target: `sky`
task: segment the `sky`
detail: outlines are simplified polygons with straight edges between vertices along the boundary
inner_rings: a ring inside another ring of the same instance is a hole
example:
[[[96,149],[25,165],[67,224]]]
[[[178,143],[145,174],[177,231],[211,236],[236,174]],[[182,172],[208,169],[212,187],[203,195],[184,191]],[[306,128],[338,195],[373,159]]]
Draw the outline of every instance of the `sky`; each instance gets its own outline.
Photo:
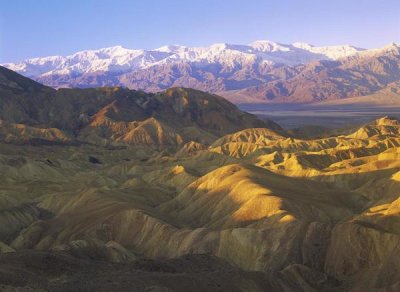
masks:
[[[168,44],[177,44],[189,46],[207,46],[214,43],[225,43],[246,44],[256,40],[265,39],[282,43],[292,43],[298,41],[319,45],[350,44],[365,48],[381,47],[392,42],[400,42],[400,0],[200,0],[20,0],[0,0],[0,63],[19,61],[28,58],[55,55],[67,55],[84,49],[95,49],[119,45],[133,49],[152,49]]]

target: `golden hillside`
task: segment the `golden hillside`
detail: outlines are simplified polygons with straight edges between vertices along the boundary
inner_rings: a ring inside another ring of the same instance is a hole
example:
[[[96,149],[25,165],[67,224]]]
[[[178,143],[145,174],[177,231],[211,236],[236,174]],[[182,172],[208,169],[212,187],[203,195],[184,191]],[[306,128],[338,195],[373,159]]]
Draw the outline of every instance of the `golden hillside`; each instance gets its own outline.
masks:
[[[154,95],[108,88],[82,91],[92,100],[101,92],[107,104],[101,106],[82,103],[73,111],[46,123],[50,116],[25,112],[30,118],[22,125],[16,110],[14,119],[7,119],[6,108],[10,103],[4,102],[0,111],[4,120],[0,124],[0,288],[7,291],[16,288],[70,291],[79,286],[92,291],[128,290],[133,287],[144,290],[154,286],[161,291],[394,291],[400,290],[400,262],[397,256],[400,251],[400,122],[385,117],[363,126],[350,134],[318,139],[293,138],[273,123],[262,122],[253,116],[243,113],[219,97],[185,89],[173,89]],[[53,124],[64,125],[76,113],[78,120],[54,129]],[[66,96],[65,104],[75,106]],[[79,115],[90,109],[92,114]]]
[[[303,290],[342,287],[354,291],[365,291],[367,287],[375,290],[399,287],[398,274],[384,272],[400,269],[400,265],[393,257],[398,251],[400,236],[400,212],[398,200],[400,164],[400,138],[396,134],[400,127],[398,122],[385,118],[362,128],[351,135],[317,140],[302,140],[283,137],[268,130],[257,129],[242,131],[218,139],[208,148],[192,142],[182,146],[177,155],[159,152],[151,147],[137,146],[114,148],[92,145],[73,145],[60,147],[1,144],[0,171],[2,176],[1,187],[1,236],[3,252],[28,250],[47,251],[63,251],[86,258],[88,252],[115,262],[128,262],[143,257],[152,259],[177,258],[190,254],[212,254],[244,270],[267,273],[280,272],[286,284],[298,285]]]

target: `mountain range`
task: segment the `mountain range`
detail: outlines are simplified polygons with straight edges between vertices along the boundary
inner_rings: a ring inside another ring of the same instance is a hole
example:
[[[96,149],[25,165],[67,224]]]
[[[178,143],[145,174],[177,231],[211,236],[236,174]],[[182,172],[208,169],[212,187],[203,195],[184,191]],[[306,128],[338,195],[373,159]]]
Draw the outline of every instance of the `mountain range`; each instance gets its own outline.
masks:
[[[7,291],[304,291],[400,291],[400,198],[400,121],[385,116],[356,128],[316,135],[302,131],[288,132],[272,121],[264,120],[245,112],[218,95],[181,87],[152,93],[116,87],[55,89],[41,84],[0,66],[0,291]]]
[[[244,128],[261,127],[266,127],[279,131],[283,131],[279,126],[271,121],[262,121],[250,114],[241,111],[222,97],[192,89],[180,88],[172,88],[155,94],[115,87],[79,89],[60,89],[56,90],[24,77],[4,67],[0,67],[0,135],[5,141],[27,143],[34,141],[63,142],[72,142],[76,141],[106,145],[145,145],[151,148],[159,149],[180,147],[185,143],[192,141],[203,143],[209,143],[221,135],[233,132]]]
[[[165,46],[152,50],[131,50],[119,46],[95,50],[81,51],[69,56],[55,56],[30,59],[17,63],[8,63],[3,66],[52,87],[79,87],[120,86],[152,92],[159,92],[171,87],[187,87],[218,94],[235,103],[306,103],[368,95],[381,90],[400,79],[400,46],[394,43],[379,49],[363,49],[348,45],[338,46],[313,46],[305,43],[283,44],[267,41],[256,41],[247,45],[223,44],[215,44],[208,47],[189,47],[174,45]]]

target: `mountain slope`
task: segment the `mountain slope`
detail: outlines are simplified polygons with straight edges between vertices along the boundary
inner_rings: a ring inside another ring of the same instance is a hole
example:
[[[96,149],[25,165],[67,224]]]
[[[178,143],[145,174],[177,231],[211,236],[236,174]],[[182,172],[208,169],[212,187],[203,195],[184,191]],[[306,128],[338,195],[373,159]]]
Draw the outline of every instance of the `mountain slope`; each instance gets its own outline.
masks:
[[[60,287],[74,287],[81,275],[85,275],[85,285],[93,288],[100,279],[115,279],[105,287],[118,287],[122,284],[115,277],[133,285],[157,285],[164,288],[175,288],[177,277],[191,276],[213,283],[228,271],[236,270],[239,278],[227,282],[251,291],[258,287],[271,287],[271,291],[323,291],[342,290],[363,291],[396,290],[400,281],[397,271],[400,267],[396,257],[400,241],[398,191],[399,187],[400,127],[398,121],[384,118],[361,128],[352,135],[310,140],[286,138],[267,130],[255,129],[243,130],[220,138],[210,148],[196,147],[189,152],[179,151],[179,156],[155,150],[144,155],[140,147],[133,145],[123,148],[106,148],[99,145],[71,145],[63,147],[0,144],[1,204],[0,220],[15,224],[1,224],[0,234],[1,248],[8,253],[0,255],[0,275],[9,286]],[[240,144],[256,145],[254,149],[240,156],[235,155]],[[17,271],[27,276],[22,279],[6,271]],[[249,279],[251,273],[258,280],[254,282],[238,279]],[[32,275],[39,275],[40,283],[35,283]],[[92,163],[89,157],[95,157],[99,162]],[[166,280],[172,273],[175,281]],[[212,267],[213,275],[206,272]]]
[[[360,105],[371,106],[383,107],[398,106],[400,103],[400,80],[395,82],[389,83],[386,87],[373,93],[368,95],[355,97],[336,100],[328,100],[315,104],[315,106],[341,106],[348,107]]]
[[[58,88],[63,87],[81,87],[120,86],[154,92],[161,91],[171,87],[188,87],[215,93],[242,89],[283,78],[293,77],[297,72],[296,66],[319,60],[334,60],[355,54],[363,50],[350,46],[335,46],[317,47],[303,43],[296,43],[292,45],[281,44],[268,41],[257,41],[246,45],[224,44],[214,44],[208,47],[165,46],[154,50],[129,50],[119,46],[97,50],[79,52],[66,57],[58,56],[31,59],[17,63],[9,63],[4,66],[47,85]]]
[[[118,46],[96,50],[81,51],[69,56],[55,56],[30,59],[17,63],[8,63],[3,65],[13,70],[29,77],[36,77],[50,75],[68,75],[75,76],[79,74],[106,71],[111,73],[126,72],[147,68],[159,63],[167,64],[185,61],[193,63],[214,63],[231,67],[237,64],[242,64],[258,58],[271,63],[278,63],[294,65],[308,62],[312,60],[327,59],[335,59],[351,55],[361,50],[351,46],[333,46],[317,47],[303,43],[296,43],[292,45],[281,44],[268,41],[257,41],[247,45],[223,44],[214,44],[208,47],[188,47],[173,45],[151,50],[132,50]]]
[[[41,86],[26,78],[4,71],[8,74],[4,86],[11,83],[22,87],[15,91],[0,92],[0,265],[0,290],[69,290],[129,291],[136,289],[159,291],[197,291],[397,291],[400,284],[398,255],[400,251],[400,121],[384,117],[363,126],[348,135],[332,135],[326,138],[308,139],[288,137],[274,122],[264,122],[241,111],[221,97],[192,89],[174,88],[155,94],[115,87],[91,89],[53,89]]]
[[[30,127],[41,128],[58,128],[81,142],[125,144],[139,144],[177,147],[182,144],[191,141],[209,144],[217,137],[243,129],[255,127],[266,127],[279,132],[283,131],[279,126],[270,121],[261,121],[254,116],[241,111],[235,106],[223,98],[218,96],[191,89],[179,88],[172,88],[157,94],[148,94],[144,92],[115,87],[92,89],[64,89],[56,90],[48,88],[8,70],[4,69],[12,78],[0,80],[0,86],[5,89],[10,84],[18,84],[13,87],[13,91],[4,91],[1,96],[0,103],[0,121],[16,124],[25,124]],[[23,140],[22,134],[29,131],[20,131],[19,137]],[[36,130],[39,139],[43,137]],[[43,136],[51,139],[54,135]],[[18,88],[19,83],[26,87]]]
[[[369,95],[382,89],[392,82],[400,81],[400,53],[399,46],[393,43],[383,48],[364,50],[349,46],[332,46],[318,47],[303,43],[295,43],[291,45],[280,44],[269,41],[257,41],[247,45],[217,44],[202,48],[196,48],[173,45],[151,50],[130,50],[119,46],[97,50],[79,52],[66,57],[58,56],[31,59],[18,63],[3,64],[7,67],[47,85],[55,87],[74,87],[123,86],[132,89],[159,92],[171,87],[186,87],[219,94],[236,103],[254,103],[265,102],[284,103],[288,102],[305,103]]]
[[[288,78],[265,83],[260,85],[229,93],[231,97],[237,95],[238,100],[242,96],[251,96],[256,99],[261,101],[282,103],[287,102],[312,102],[324,100],[339,99],[368,95],[384,88],[390,83],[400,80],[400,46],[393,44],[378,50],[373,50],[361,52],[349,57],[340,59],[336,61],[318,61],[312,62],[302,67],[296,75]]]
[[[2,95],[7,94],[8,92],[29,94],[27,93],[43,90],[47,88],[41,84],[30,79],[26,78],[15,72],[4,67],[0,66],[0,91]]]

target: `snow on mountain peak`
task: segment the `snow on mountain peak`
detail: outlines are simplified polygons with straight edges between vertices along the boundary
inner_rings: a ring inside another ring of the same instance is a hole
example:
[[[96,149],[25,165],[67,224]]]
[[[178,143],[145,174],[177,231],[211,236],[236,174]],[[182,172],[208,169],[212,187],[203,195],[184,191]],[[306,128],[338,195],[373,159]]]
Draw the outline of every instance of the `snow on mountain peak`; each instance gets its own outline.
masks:
[[[216,44],[212,44],[210,47],[210,49],[217,50],[223,50],[228,49],[229,45],[225,43],[214,43]]]
[[[370,57],[378,55],[387,54],[399,54],[400,52],[400,44],[393,42],[381,48],[375,49],[363,50],[358,52],[354,57],[356,57],[360,58],[368,56]]]
[[[247,66],[259,61],[271,64],[278,63],[290,65],[304,64],[314,60],[331,59],[336,59],[352,55],[361,50],[351,46],[331,46],[319,47],[304,43],[295,43],[291,45],[282,44],[266,40],[258,40],[247,45],[218,43],[205,47],[188,47],[177,45],[168,45],[152,50],[138,50],[126,48],[120,45],[94,50],[83,50],[68,56],[55,56],[29,59],[18,63],[10,63],[2,65],[29,77],[37,77],[42,75],[61,74],[78,74],[98,72],[130,72],[140,69],[144,69],[159,64],[166,64],[186,62],[194,62],[198,65],[215,63],[230,67]]]
[[[309,50],[314,47],[314,46],[308,43],[302,42],[296,42],[292,44],[294,47],[306,50]]]
[[[385,50],[391,50],[398,51],[400,48],[400,44],[398,43],[393,42],[384,47]]]
[[[275,52],[277,51],[286,52],[290,51],[290,48],[287,46],[281,44],[266,40],[257,40],[259,41],[255,41],[249,44],[249,46],[258,51],[267,52]]]
[[[120,56],[131,53],[143,51],[144,50],[133,50],[122,47],[124,46],[117,45],[119,46],[115,46],[98,50],[98,52],[108,54],[111,56]]]
[[[327,58],[336,60],[337,59],[350,56],[355,54],[364,49],[361,49],[348,45],[323,46],[320,47],[316,46],[306,43],[300,42],[295,42],[297,43],[293,43],[293,47],[307,51],[312,53],[321,55],[322,56],[326,56]]]
[[[166,45],[164,46],[163,46],[154,50],[155,51],[169,53],[175,53],[179,51],[185,50],[186,48],[185,46],[177,45]]]

